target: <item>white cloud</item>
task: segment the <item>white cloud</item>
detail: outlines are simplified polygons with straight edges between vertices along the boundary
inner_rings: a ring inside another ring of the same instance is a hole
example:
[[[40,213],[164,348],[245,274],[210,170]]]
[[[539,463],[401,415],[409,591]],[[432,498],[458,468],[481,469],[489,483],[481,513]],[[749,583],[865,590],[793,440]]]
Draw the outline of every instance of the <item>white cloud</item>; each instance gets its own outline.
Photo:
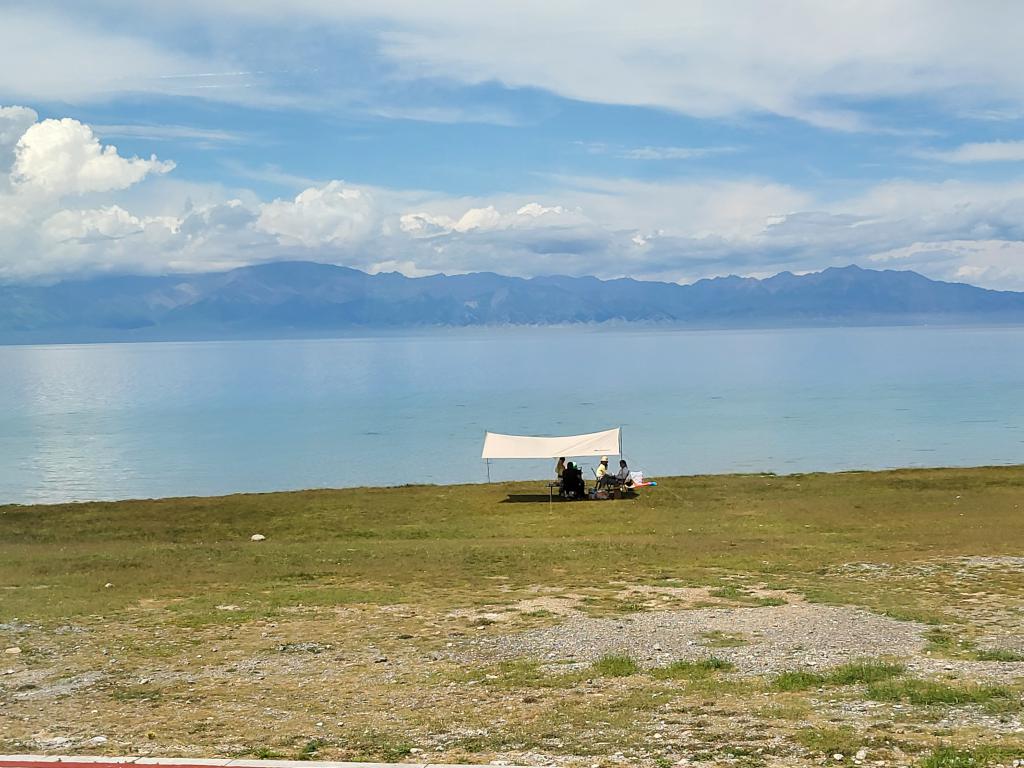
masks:
[[[56,196],[123,189],[136,183],[151,173],[162,174],[174,168],[174,162],[157,160],[155,155],[148,159],[121,157],[114,146],[102,146],[89,127],[73,119],[65,118],[60,120],[49,119],[31,125],[23,134],[15,146],[15,158],[12,177],[15,184]]]
[[[482,207],[471,207],[456,218],[446,214],[434,214],[423,212],[405,213],[400,216],[400,231],[415,237],[434,237],[441,234],[452,233],[488,232],[513,228],[564,225],[574,214],[561,206],[545,206],[536,202],[530,202],[519,207],[512,213],[501,213],[493,204]]]
[[[241,143],[247,139],[241,134],[236,132],[218,129],[210,129],[191,126],[151,124],[109,124],[92,126],[95,133],[102,137],[125,137],[155,141],[187,141],[203,148],[207,148],[220,145]]]
[[[472,83],[498,81],[514,87],[538,87],[584,101],[661,107],[700,117],[720,117],[759,111],[790,116],[833,130],[854,131],[874,128],[862,115],[835,105],[836,100],[919,95],[949,99],[960,108],[972,101],[1024,102],[1024,57],[1016,35],[1024,20],[1024,7],[1001,5],[996,24],[992,15],[957,3],[910,0],[870,3],[822,3],[811,0],[790,0],[780,5],[750,1],[723,3],[710,0],[667,2],[652,0],[637,5],[524,2],[498,7],[456,1],[422,4],[393,0],[372,5],[307,1],[299,5],[305,12],[341,22],[355,15],[387,19],[382,38],[384,53],[405,66],[408,78],[432,75]]]
[[[44,237],[56,243],[75,241],[83,242],[93,240],[118,239],[142,232],[144,228],[143,221],[118,206],[111,206],[106,208],[81,210],[66,209],[58,211],[41,224]]]
[[[211,270],[281,259],[315,259],[373,271],[396,269],[411,275],[444,272],[494,271],[525,276],[558,273],[682,280],[729,273],[762,274],[786,269],[800,271],[853,262],[914,268],[932,277],[973,282],[993,287],[1024,287],[1024,178],[1000,182],[885,182],[843,199],[826,201],[792,186],[759,179],[643,182],[629,179],[549,177],[545,194],[453,198],[438,194],[357,186],[337,180],[310,185],[292,199],[264,201],[251,192],[178,181],[166,176],[170,163],[121,157],[112,147],[103,148],[87,125],[68,120],[33,122],[6,152],[17,159],[9,177],[18,181],[0,189],[0,281],[102,272],[140,273]],[[5,112],[9,124],[23,125],[33,114]]]
[[[558,216],[566,213],[565,209],[561,206],[544,206],[535,202],[531,202],[521,207],[516,211],[516,215],[536,218],[547,215],[553,215]]]
[[[872,266],[902,269],[911,269],[938,274],[946,279],[999,288],[1024,290],[1024,242],[1017,240],[950,240],[933,242],[919,242],[870,256]]]
[[[256,225],[257,229],[275,236],[283,245],[298,245],[307,247],[346,244],[360,240],[371,234],[376,219],[372,201],[366,192],[345,185],[339,181],[332,181],[321,187],[312,187],[303,191],[290,201],[280,199],[263,205]]]
[[[95,9],[84,4],[79,7],[62,4],[55,10],[9,6],[4,8],[0,34],[0,93],[9,98],[73,102],[102,99],[126,92],[186,94],[208,98],[247,98],[243,88],[246,78],[231,73],[232,68],[221,63],[170,50],[146,37],[148,30],[144,24],[135,35],[112,32],[95,21]],[[199,86],[223,86],[215,90]],[[214,76],[197,78],[196,73]]]
[[[247,29],[280,29],[277,39],[310,56],[310,72],[333,69],[337,64],[305,42],[311,28],[367,35],[388,66],[371,69],[412,81],[433,77],[470,85],[497,82],[516,88],[538,88],[583,101],[659,107],[698,117],[726,117],[754,113],[784,115],[839,132],[879,129],[849,104],[879,98],[924,97],[946,103],[953,114],[1015,110],[1024,105],[1024,54],[1017,31],[1024,26],[1024,6],[1008,2],[984,7],[943,0],[883,0],[867,3],[790,0],[770,4],[755,0],[644,0],[634,4],[527,1],[500,4],[445,0],[427,3],[404,0],[292,0],[285,14],[275,0],[184,0],[173,5],[107,0],[99,6],[136,34],[114,34],[94,22],[95,6],[50,2],[53,11],[10,8],[0,29],[0,93],[76,101],[136,90],[238,100],[295,100],[297,88],[316,96],[324,78],[285,78],[275,91],[253,72],[266,62],[280,62],[279,50],[251,46]],[[380,114],[444,122],[465,120],[506,121],[500,110],[425,105],[369,106]],[[199,26],[207,28],[212,55],[201,59],[168,47],[173,33]]]
[[[12,106],[8,107],[0,106],[0,150],[6,151],[13,147],[29,127],[38,120],[38,115],[34,110],[21,106]]]
[[[14,161],[14,147],[27,129],[36,122],[38,117],[35,111],[26,107],[16,106],[6,107],[0,106],[0,193],[10,185],[9,173]]]
[[[965,143],[951,150],[939,151],[923,151],[916,154],[921,157],[949,163],[960,164],[994,162],[1024,162],[1024,141],[1002,141]]]
[[[686,147],[664,146],[648,146],[622,150],[618,154],[621,158],[636,160],[681,160],[696,159],[716,155],[731,153],[737,151],[735,147]]]

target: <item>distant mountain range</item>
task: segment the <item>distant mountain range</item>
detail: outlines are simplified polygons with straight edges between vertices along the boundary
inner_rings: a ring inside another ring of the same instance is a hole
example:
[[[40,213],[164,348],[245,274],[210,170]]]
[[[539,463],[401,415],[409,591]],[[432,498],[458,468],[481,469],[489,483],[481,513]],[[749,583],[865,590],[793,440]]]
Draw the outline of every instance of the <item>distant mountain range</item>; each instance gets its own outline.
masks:
[[[0,343],[28,343],[315,336],[364,330],[438,326],[535,325],[589,323],[656,323],[695,327],[741,327],[942,323],[1024,323],[1024,293],[988,290],[964,284],[933,281],[911,271],[874,271],[852,266],[797,276],[787,271],[766,279],[731,277],[708,279],[689,285],[619,279],[553,276],[524,279],[488,273],[411,278],[395,273],[371,275],[350,268],[307,262],[280,262],[205,274],[92,278],[42,286],[0,286]]]

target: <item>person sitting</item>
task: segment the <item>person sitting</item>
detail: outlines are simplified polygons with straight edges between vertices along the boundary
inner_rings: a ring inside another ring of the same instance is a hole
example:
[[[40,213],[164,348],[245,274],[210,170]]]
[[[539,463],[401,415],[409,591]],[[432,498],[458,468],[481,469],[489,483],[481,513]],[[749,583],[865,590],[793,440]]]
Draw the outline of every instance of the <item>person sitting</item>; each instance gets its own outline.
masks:
[[[600,487],[602,483],[602,479],[608,474],[608,462],[609,460],[607,456],[602,456],[598,467],[595,473],[598,487]]]
[[[632,485],[631,475],[627,463],[624,459],[621,459],[619,463],[619,469],[615,477],[617,484],[621,486]]]
[[[631,484],[631,478],[627,463],[623,458],[619,463],[619,470],[614,476],[606,472],[600,479],[599,486],[604,487],[622,487]]]
[[[565,457],[560,457],[557,462],[555,468],[555,472],[557,480],[561,481],[564,471],[566,464]]]
[[[568,462],[565,467],[562,477],[562,494],[567,498],[583,498],[585,495],[585,487],[582,476],[582,470],[575,466],[573,462]]]

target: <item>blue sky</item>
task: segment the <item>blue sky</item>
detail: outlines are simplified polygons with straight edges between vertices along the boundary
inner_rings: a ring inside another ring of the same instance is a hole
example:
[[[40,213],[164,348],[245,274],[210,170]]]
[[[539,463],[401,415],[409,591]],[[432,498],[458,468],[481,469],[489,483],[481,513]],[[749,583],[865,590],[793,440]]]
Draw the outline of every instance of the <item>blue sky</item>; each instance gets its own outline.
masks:
[[[932,277],[1024,290],[1024,58],[1015,35],[1024,21],[1024,7],[1004,2],[640,2],[618,8],[573,0],[505,3],[314,0],[183,0],[172,5],[101,0],[87,4],[0,1],[0,281],[38,281],[83,274],[212,270],[269,260],[304,258],[408,275],[485,270],[524,275],[559,273],[688,281],[713,275],[811,271],[839,264],[915,269]]]

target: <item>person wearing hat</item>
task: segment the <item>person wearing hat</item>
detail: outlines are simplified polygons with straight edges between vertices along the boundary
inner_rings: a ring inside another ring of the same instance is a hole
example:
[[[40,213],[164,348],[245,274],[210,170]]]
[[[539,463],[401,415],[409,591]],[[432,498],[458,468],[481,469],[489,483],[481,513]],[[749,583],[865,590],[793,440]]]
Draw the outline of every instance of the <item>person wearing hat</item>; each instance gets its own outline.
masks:
[[[619,476],[610,472],[608,468],[608,461],[607,457],[603,457],[598,471],[599,472],[598,485],[599,488],[614,488],[621,484],[621,480]]]

